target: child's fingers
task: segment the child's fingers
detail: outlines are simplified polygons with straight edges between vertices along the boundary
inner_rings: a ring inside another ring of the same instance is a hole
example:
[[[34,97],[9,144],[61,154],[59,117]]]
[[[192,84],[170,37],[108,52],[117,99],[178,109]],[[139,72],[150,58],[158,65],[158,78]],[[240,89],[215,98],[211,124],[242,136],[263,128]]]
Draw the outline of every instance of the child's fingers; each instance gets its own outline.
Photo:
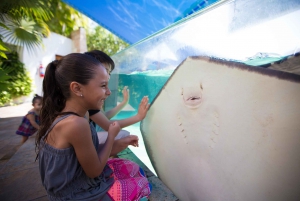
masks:
[[[138,144],[138,142],[134,142],[130,144],[133,146],[136,147],[140,146]]]
[[[147,102],[149,101],[145,102],[144,107],[147,111],[150,106],[150,103]]]
[[[148,96],[144,96],[141,102],[141,103],[146,104],[148,101]]]
[[[139,140],[138,136],[134,135],[129,135],[129,136],[131,139],[131,141],[138,141]]]
[[[134,135],[130,135],[129,137],[131,138],[129,144],[135,147],[138,147],[139,146],[138,142],[139,140],[138,136]]]

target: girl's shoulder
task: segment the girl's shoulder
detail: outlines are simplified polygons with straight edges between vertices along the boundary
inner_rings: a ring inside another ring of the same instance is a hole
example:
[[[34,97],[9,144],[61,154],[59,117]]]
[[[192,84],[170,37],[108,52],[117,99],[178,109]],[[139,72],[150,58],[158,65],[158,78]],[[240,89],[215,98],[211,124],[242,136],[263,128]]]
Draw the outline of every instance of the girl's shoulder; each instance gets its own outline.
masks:
[[[29,114],[35,116],[39,116],[39,115],[34,109],[34,108],[30,110],[29,110],[27,114],[28,115]]]
[[[71,144],[73,144],[75,140],[79,141],[86,138],[90,135],[90,126],[87,120],[83,117],[75,116],[76,115],[71,115],[58,122],[53,129],[55,133],[60,133],[61,137],[63,137],[65,141],[66,141]]]
[[[32,108],[32,109],[28,111],[27,115],[30,114],[35,115],[36,114],[34,110],[34,108]]]
[[[75,115],[68,115],[68,116],[64,118],[61,122],[64,124],[83,124],[87,122],[86,118],[84,117],[79,116]]]
[[[65,133],[75,133],[81,130],[84,128],[88,127],[89,125],[88,121],[84,117],[80,117],[75,115],[71,115],[69,116],[57,123],[56,128],[61,131],[65,131]]]

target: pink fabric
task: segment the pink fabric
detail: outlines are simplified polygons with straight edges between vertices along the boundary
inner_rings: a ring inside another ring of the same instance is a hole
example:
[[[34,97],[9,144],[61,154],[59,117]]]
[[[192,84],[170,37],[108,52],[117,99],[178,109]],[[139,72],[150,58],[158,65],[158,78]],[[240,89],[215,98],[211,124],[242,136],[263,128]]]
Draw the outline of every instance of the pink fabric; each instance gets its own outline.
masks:
[[[150,193],[150,186],[148,181],[141,171],[140,167],[135,163],[129,160],[117,158],[113,159],[109,159],[107,163],[109,167],[113,170],[113,174],[115,181],[114,183],[108,192],[109,196],[115,201],[137,201],[144,197],[149,197]]]

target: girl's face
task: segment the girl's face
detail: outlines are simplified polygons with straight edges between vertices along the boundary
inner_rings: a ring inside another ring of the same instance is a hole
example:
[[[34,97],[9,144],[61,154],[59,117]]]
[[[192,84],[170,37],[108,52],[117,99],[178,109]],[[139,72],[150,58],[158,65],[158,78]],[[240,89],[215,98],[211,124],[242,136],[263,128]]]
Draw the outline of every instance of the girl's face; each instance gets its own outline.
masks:
[[[83,92],[84,100],[88,102],[87,103],[88,109],[99,109],[103,106],[104,102],[104,101],[111,93],[111,92],[108,87],[108,85],[109,75],[104,67],[99,65],[99,67],[95,72],[94,78],[90,80],[88,84],[83,87]]]
[[[42,100],[40,99],[36,99],[33,104],[34,110],[35,110],[39,112],[41,110],[42,104]]]
[[[104,66],[107,71],[107,73],[109,74],[109,78],[110,80],[111,68],[110,64],[106,63],[101,64]]]

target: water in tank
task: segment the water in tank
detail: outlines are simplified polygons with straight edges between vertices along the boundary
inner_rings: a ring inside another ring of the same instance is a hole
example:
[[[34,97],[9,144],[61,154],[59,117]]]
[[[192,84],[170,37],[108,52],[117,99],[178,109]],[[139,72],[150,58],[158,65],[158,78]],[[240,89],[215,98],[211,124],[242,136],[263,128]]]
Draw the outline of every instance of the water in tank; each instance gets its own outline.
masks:
[[[204,56],[221,59],[221,60],[238,62],[260,68],[269,68],[270,64],[279,63],[289,57],[297,54],[300,50],[300,0],[266,0],[262,1],[258,0],[226,0],[224,1],[218,1],[204,8],[160,31],[140,41],[112,57],[115,62],[116,67],[112,74],[110,82],[110,87],[113,93],[106,102],[105,109],[108,110],[113,107],[122,100],[122,90],[124,86],[128,86],[130,93],[129,105],[113,119],[117,119],[129,117],[137,113],[139,103],[143,96],[148,96],[151,104],[174,71],[187,57],[196,56]],[[133,134],[138,135],[141,140],[139,148],[131,148],[136,155],[153,171],[154,171],[145,151],[142,138],[140,131],[140,124],[138,123],[123,129],[128,130]],[[280,68],[276,70],[299,74],[299,69],[289,68]]]

